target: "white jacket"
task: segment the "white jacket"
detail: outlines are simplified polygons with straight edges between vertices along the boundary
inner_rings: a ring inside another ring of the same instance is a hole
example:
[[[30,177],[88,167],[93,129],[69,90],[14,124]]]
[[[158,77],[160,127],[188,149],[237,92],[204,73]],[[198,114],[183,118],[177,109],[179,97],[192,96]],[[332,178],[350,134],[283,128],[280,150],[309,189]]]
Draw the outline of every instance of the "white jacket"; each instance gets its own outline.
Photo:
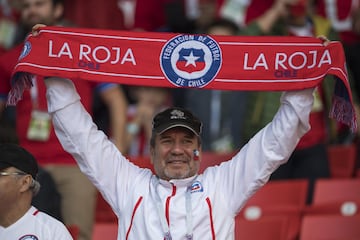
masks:
[[[234,158],[215,167],[210,167],[202,174],[186,179],[166,181],[160,180],[159,185],[152,184],[157,179],[150,170],[140,168],[131,163],[120,153],[103,132],[99,131],[89,115],[84,109],[74,88],[72,82],[65,79],[49,78],[45,81],[47,86],[48,110],[52,114],[54,127],[57,135],[65,150],[74,156],[81,169],[97,187],[111,206],[119,220],[118,239],[149,240],[164,240],[164,233],[161,222],[165,215],[173,240],[179,240],[186,239],[185,235],[188,229],[192,229],[193,239],[219,240],[234,239],[234,218],[248,199],[262,186],[267,182],[272,172],[281,164],[286,162],[299,140],[310,128],[308,121],[313,99],[313,89],[299,91],[285,92],[281,98],[281,106],[273,121],[251,139]],[[190,184],[191,210],[186,210],[186,194]],[[160,210],[156,207],[159,201],[157,195],[161,200]],[[190,218],[186,218],[186,213],[189,213]],[[158,185],[158,195],[155,190]]]
[[[40,240],[44,239],[59,240],[73,240],[73,239],[65,225],[61,222],[47,214],[38,210],[38,209],[33,206],[31,206],[27,212],[20,218],[16,222],[5,228],[0,225],[0,240],[14,240],[18,239],[29,240]]]

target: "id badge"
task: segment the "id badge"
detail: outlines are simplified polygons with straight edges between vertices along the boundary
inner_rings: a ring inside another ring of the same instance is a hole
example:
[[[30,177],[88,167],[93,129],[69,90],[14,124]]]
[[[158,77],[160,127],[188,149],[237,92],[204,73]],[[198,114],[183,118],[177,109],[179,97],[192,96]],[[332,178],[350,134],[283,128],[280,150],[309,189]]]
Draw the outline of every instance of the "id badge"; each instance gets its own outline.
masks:
[[[0,22],[0,44],[4,46],[6,50],[12,46],[14,38],[15,38],[16,30],[16,24],[13,22],[9,20],[5,19],[1,19]]]
[[[49,139],[51,128],[51,119],[50,115],[46,112],[37,110],[33,110],[31,115],[31,119],[29,125],[27,133],[27,137],[29,140],[40,141],[46,141]]]

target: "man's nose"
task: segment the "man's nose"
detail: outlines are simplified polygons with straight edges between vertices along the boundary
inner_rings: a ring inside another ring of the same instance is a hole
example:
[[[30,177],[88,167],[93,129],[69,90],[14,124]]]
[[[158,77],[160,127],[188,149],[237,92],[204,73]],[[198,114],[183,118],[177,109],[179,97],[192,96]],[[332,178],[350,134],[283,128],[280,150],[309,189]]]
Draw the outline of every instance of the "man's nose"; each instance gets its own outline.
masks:
[[[181,141],[174,141],[174,143],[172,147],[172,152],[177,153],[183,153],[184,149],[183,145]]]

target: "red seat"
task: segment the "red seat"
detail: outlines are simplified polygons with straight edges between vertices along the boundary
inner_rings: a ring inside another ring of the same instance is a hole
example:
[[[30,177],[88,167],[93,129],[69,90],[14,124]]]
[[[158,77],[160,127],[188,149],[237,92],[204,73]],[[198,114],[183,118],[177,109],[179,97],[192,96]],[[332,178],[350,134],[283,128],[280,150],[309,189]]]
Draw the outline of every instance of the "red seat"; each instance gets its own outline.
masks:
[[[356,161],[356,152],[357,154],[356,146],[355,144],[352,144],[348,145],[329,145],[327,149],[328,151],[329,163],[330,173],[332,178],[349,178],[354,176]]]
[[[286,240],[287,231],[287,227],[288,223],[286,218],[281,216],[269,216],[254,220],[248,220],[240,218],[235,218],[235,240],[252,240],[256,239],[263,240]]]
[[[293,180],[285,180],[271,181],[267,183],[254,194],[249,200],[246,205],[253,205],[268,206],[270,205],[274,207],[295,206],[299,208],[303,208],[305,206],[308,186],[308,179],[295,179]]]
[[[117,235],[118,229],[117,223],[95,223],[93,231],[92,240],[115,240],[117,239]]]
[[[300,240],[356,240],[360,239],[360,215],[356,216],[346,217],[338,215],[311,215],[309,216],[304,216],[303,218],[300,235]]]
[[[313,204],[326,204],[338,202],[352,201],[360,201],[360,178],[350,178],[348,179],[318,179],[315,183],[313,198]]]
[[[149,169],[154,172],[154,169],[152,164],[150,160],[150,157],[140,156],[138,157],[128,157],[129,161],[142,168],[146,168]]]
[[[104,199],[100,193],[98,191],[97,196],[95,214],[95,222],[104,222],[115,223],[117,222],[117,218],[111,207],[109,205]]]
[[[204,151],[206,152],[202,152],[201,156],[201,160],[199,173],[202,173],[207,167],[212,166],[218,165],[225,161],[229,160],[237,153],[217,153],[209,151]]]
[[[321,215],[338,215],[347,216],[360,215],[360,200],[352,200],[350,201],[339,201],[331,203],[321,204],[312,204],[306,207],[304,211],[304,215],[316,215],[314,214]]]
[[[316,215],[314,214],[348,216],[359,215],[360,211],[360,179],[354,178],[348,179],[321,179],[317,180],[315,184],[313,201],[311,205],[307,206],[304,212],[305,215]]]
[[[282,216],[286,217],[288,222],[287,239],[296,239],[300,231],[301,216],[306,204],[306,200],[308,185],[308,180],[304,179],[299,179],[295,180],[282,180],[269,182],[251,197],[244,207],[240,212],[238,217],[246,219],[258,219],[269,216]]]

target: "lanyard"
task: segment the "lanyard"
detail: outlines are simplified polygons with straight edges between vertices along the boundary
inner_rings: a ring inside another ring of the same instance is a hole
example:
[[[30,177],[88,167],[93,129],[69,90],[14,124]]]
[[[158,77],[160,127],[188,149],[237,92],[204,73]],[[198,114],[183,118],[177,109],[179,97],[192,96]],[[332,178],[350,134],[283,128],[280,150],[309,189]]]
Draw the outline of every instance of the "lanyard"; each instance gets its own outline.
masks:
[[[154,176],[152,180],[153,185],[155,189],[155,197],[156,202],[155,202],[160,220],[160,221],[164,236],[164,240],[172,240],[172,238],[169,227],[166,220],[163,207],[162,208],[162,203],[158,190],[159,183],[159,179],[158,178]],[[189,240],[193,240],[193,228],[192,215],[191,194],[191,188],[192,184],[190,184],[187,188],[185,195],[186,218],[186,239]]]

